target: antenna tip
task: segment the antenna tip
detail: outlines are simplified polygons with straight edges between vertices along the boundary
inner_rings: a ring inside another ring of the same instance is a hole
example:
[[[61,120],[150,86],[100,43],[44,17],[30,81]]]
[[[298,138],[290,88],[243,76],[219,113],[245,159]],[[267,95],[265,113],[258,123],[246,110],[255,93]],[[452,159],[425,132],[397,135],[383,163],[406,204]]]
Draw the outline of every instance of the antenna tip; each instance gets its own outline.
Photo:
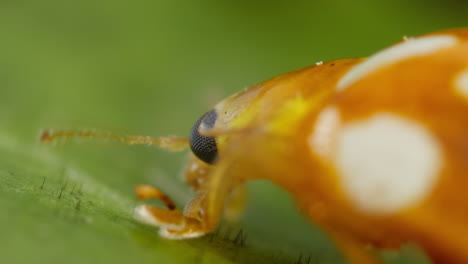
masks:
[[[40,141],[43,142],[48,142],[52,141],[52,137],[51,136],[50,131],[46,130],[44,131],[43,131],[40,137]]]

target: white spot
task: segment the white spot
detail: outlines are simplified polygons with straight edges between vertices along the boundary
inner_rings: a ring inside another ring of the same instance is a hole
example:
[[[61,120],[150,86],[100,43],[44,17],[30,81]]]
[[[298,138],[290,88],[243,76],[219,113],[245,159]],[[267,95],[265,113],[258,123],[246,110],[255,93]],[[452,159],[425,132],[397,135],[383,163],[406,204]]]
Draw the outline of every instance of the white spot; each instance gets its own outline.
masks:
[[[314,64],[318,66],[323,65],[323,61],[318,61],[320,62],[317,62]]]
[[[442,165],[442,153],[437,141],[426,128],[414,122],[392,114],[377,114],[370,119],[350,124],[343,128],[339,136],[336,157],[337,167],[345,193],[358,209],[367,213],[376,214],[391,214],[422,202],[435,185],[438,173]]]
[[[337,132],[341,122],[340,118],[340,114],[337,108],[332,106],[326,108],[320,113],[314,126],[313,133],[309,136],[308,140],[309,146],[314,153],[323,157],[329,157],[333,148],[333,142],[335,142]]]
[[[346,88],[365,76],[383,67],[411,57],[423,56],[437,51],[441,49],[448,48],[456,44],[457,42],[457,38],[449,35],[433,35],[435,36],[430,36],[418,38],[409,38],[404,42],[381,51],[372,56],[368,59],[354,67],[349,71],[338,81],[337,88],[340,92]]]
[[[458,74],[455,79],[455,87],[456,91],[467,99],[468,99],[468,69],[467,69]]]

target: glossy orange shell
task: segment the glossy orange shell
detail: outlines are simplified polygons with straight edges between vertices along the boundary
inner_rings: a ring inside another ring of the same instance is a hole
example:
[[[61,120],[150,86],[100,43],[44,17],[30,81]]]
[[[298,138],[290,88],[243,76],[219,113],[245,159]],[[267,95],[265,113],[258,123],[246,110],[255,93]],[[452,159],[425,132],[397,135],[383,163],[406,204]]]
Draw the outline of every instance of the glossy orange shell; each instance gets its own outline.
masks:
[[[220,159],[229,156],[237,165],[231,176],[237,180],[268,179],[289,191],[303,212],[330,233],[345,248],[350,244],[370,244],[381,248],[397,247],[406,241],[420,245],[436,263],[468,263],[468,176],[468,98],[456,92],[454,81],[459,74],[468,70],[468,28],[430,34],[435,36],[446,35],[456,39],[456,44],[422,55],[405,57],[389,64],[380,66],[349,85],[343,90],[337,89],[337,84],[343,76],[365,59],[349,59],[333,61],[299,70],[274,78],[227,99],[215,107],[220,114],[219,128],[226,128],[240,131],[223,137],[220,149]],[[311,149],[310,138],[315,132],[317,120],[322,112],[331,106],[338,110],[340,115],[340,127],[369,118],[379,113],[390,113],[412,121],[427,129],[441,147],[443,168],[438,172],[436,184],[422,202],[389,214],[376,214],[364,212],[346,194],[334,160],[317,155]]]

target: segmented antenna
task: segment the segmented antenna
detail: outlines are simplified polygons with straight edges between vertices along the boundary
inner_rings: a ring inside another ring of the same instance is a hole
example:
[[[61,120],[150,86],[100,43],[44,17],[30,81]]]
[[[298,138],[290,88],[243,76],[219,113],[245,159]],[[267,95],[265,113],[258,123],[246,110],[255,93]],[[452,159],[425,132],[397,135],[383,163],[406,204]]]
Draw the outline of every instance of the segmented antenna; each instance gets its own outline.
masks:
[[[85,138],[105,140],[115,141],[130,145],[150,145],[155,146],[166,149],[172,151],[181,151],[189,147],[189,142],[188,138],[182,137],[173,136],[163,137],[157,137],[134,135],[116,135],[109,133],[98,133],[87,131],[59,131],[45,130],[42,134],[40,138],[41,142],[52,142],[58,139],[70,140],[73,138]]]

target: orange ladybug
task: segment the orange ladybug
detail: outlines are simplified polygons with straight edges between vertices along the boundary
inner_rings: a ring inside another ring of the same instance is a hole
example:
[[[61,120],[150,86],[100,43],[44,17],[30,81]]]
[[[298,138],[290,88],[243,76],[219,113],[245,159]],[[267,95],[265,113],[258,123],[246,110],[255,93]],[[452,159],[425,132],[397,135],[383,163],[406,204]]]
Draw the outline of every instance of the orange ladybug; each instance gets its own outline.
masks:
[[[172,239],[183,239],[201,236],[214,230],[224,212],[234,215],[242,208],[244,183],[249,180],[264,179],[272,181],[290,193],[304,215],[325,230],[352,263],[379,263],[380,259],[368,250],[369,245],[379,248],[396,248],[409,241],[420,246],[435,263],[468,263],[468,183],[468,28],[437,32],[404,40],[367,58],[345,59],[322,63],[285,74],[251,87],[220,102],[198,120],[192,130],[190,139],[181,138],[119,137],[122,142],[154,144],[176,150],[189,146],[193,152],[185,170],[185,181],[195,189],[197,194],[182,211],[176,208],[168,197],[155,188],[143,185],[137,187],[137,194],[141,199],[158,198],[165,200],[169,208],[141,205],[134,209],[136,217],[146,223],[160,227],[160,235]],[[48,132],[43,135],[44,142],[62,136],[69,132]]]

